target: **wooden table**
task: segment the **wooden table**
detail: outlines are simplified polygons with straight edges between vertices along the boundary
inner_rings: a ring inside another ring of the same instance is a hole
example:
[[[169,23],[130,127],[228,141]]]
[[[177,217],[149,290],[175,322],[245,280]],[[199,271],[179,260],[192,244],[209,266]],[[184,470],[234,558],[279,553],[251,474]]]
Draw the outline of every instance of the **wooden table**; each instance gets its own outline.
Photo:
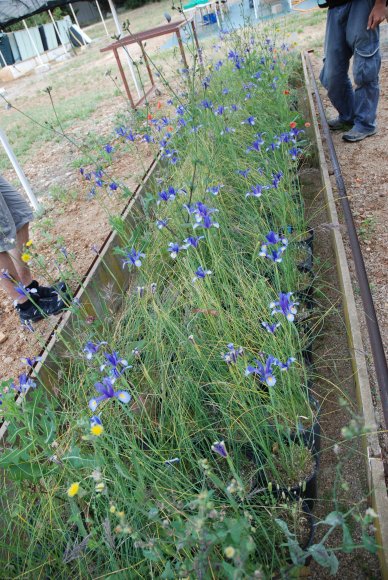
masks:
[[[127,95],[133,109],[141,105],[146,99],[155,89],[156,87],[148,58],[143,45],[143,41],[172,33],[176,34],[180,51],[185,68],[188,68],[188,64],[181,35],[181,28],[187,25],[191,25],[195,43],[196,44],[199,61],[202,63],[201,52],[196,32],[195,24],[193,19],[186,19],[152,28],[136,34],[130,34],[114,42],[99,51],[106,52],[113,51]],[[120,58],[119,49],[132,44],[139,44],[151,83],[151,86],[139,100],[135,103],[132,96],[126,76]]]

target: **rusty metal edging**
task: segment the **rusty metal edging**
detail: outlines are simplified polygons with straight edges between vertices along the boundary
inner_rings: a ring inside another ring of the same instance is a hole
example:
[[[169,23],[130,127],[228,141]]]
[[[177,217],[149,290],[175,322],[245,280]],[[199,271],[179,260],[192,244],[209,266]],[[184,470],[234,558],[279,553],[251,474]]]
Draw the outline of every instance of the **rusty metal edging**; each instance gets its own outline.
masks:
[[[107,303],[113,309],[117,309],[118,304],[115,298],[129,287],[132,276],[131,272],[126,268],[122,269],[121,258],[114,251],[117,246],[122,246],[122,240],[117,232],[111,230],[102,245],[98,255],[93,261],[75,295],[75,299],[80,305],[86,315],[103,314]],[[41,359],[34,367],[33,371],[35,376],[39,375],[39,382],[54,393],[59,392],[58,381],[59,360],[68,353],[67,344],[77,332],[78,313],[71,309],[64,314],[48,339],[40,354]],[[145,187],[159,163],[161,154],[159,152],[146,171],[132,196],[121,214],[124,223],[129,227],[133,224],[132,214],[134,209],[139,206],[140,199],[145,192]],[[5,421],[0,426],[0,443],[6,435],[9,422]],[[110,298],[100,296],[100,288],[110,284]],[[16,403],[20,404],[24,397],[28,395],[28,391],[18,397]]]
[[[385,480],[384,467],[377,432],[378,432],[365,355],[361,332],[349,269],[343,241],[339,226],[340,226],[323,145],[317,119],[317,114],[314,102],[312,86],[308,73],[305,55],[301,53],[305,83],[311,120],[314,131],[328,217],[333,226],[332,231],[332,238],[336,259],[338,276],[342,292],[343,307],[344,311],[358,402],[363,414],[366,426],[371,430],[363,439],[369,488],[373,507],[378,516],[376,524],[376,539],[380,546],[378,555],[383,579],[388,580],[388,498]]]

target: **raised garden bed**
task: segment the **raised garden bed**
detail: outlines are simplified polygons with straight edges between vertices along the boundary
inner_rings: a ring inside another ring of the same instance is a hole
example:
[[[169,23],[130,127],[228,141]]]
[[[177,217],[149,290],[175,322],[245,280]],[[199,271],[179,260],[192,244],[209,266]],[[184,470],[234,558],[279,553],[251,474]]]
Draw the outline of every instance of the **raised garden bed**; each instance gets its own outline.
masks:
[[[217,56],[207,77],[187,80],[188,100],[175,100],[177,134],[172,138],[163,119],[154,125],[162,131],[162,158],[126,210],[85,281],[84,287],[34,370],[36,388],[30,383],[15,406],[10,393],[3,397],[8,430],[0,462],[9,485],[1,498],[4,513],[11,513],[1,549],[10,571],[21,574],[41,566],[43,573],[101,576],[124,570],[134,576],[224,578],[266,577],[293,571],[313,560],[335,573],[337,565],[336,553],[321,540],[314,544],[310,510],[316,498],[320,404],[311,395],[312,340],[326,314],[314,294],[320,291],[319,271],[312,276],[313,246],[298,182],[301,155],[308,160],[310,151],[301,116],[290,107],[290,92],[297,97],[291,77],[298,72],[298,59],[268,39],[252,38],[249,34],[224,38],[226,52],[222,62]],[[324,522],[329,532],[343,528],[348,552],[355,546],[347,526],[351,513],[332,512]],[[373,519],[371,513],[356,514],[364,534]],[[110,298],[100,288],[111,283]]]

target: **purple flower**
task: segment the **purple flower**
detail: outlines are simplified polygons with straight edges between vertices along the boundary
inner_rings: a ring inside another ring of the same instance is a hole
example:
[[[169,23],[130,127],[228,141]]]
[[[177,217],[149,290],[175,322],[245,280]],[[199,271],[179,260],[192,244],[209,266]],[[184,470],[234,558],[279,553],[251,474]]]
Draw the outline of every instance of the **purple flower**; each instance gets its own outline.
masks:
[[[222,91],[222,94],[226,95],[229,94],[230,91],[229,90],[226,86]]]
[[[286,249],[288,244],[288,240],[272,231],[270,231],[266,236],[266,242],[261,245],[261,249],[259,253],[260,256],[265,257],[271,260],[278,263],[282,262],[282,255]],[[278,244],[278,247],[268,250],[268,244],[273,246]]]
[[[225,111],[225,107],[221,105],[214,111],[214,114],[217,116],[221,116],[223,115]]]
[[[280,325],[280,323],[271,324],[266,322],[261,322],[262,325],[269,333],[274,334],[276,330]]]
[[[87,360],[91,360],[98,352],[101,346],[107,344],[107,343],[108,342],[104,341],[98,343],[94,343],[90,341],[88,341],[85,346],[84,350],[82,351],[86,353],[85,356]]]
[[[15,390],[20,393],[28,391],[31,388],[36,388],[36,383],[32,378],[27,376],[27,374],[23,373],[19,376],[19,384],[17,385],[16,386],[13,382],[10,386]]]
[[[238,111],[239,109],[238,105],[236,104],[232,104],[231,106],[231,110],[234,112]]]
[[[118,185],[114,182],[111,182],[109,186],[110,190],[115,191],[118,189]]]
[[[103,371],[108,365],[110,368],[110,372],[112,377],[118,378],[123,374],[125,370],[132,368],[132,366],[128,364],[127,360],[119,357],[118,353],[115,351],[111,353],[104,352],[104,356],[107,362],[108,363],[100,365],[100,371]]]
[[[219,60],[214,66],[215,70],[217,71],[221,70],[220,69],[223,65],[223,61],[221,60]]]
[[[249,117],[241,122],[241,124],[247,124],[251,126],[254,126],[255,122],[255,117],[253,116],[249,116]]]
[[[179,105],[176,109],[176,114],[181,116],[185,114],[185,108],[181,105]]]
[[[278,173],[273,173],[272,175],[273,179],[272,184],[273,188],[277,189],[280,181],[283,176],[283,174],[280,170]]]
[[[292,301],[292,292],[285,293],[279,292],[279,300],[270,303],[269,306],[272,310],[271,314],[279,313],[284,315],[289,322],[293,322],[296,314],[297,314],[297,310],[296,306],[300,303]]]
[[[104,147],[104,149],[108,154],[112,153],[114,149],[110,144],[106,144]]]
[[[187,249],[191,246],[192,247],[197,248],[201,239],[204,239],[204,236],[197,236],[199,237],[194,236],[190,236],[184,240],[184,244],[182,247],[183,249]]]
[[[15,283],[14,289],[20,296],[24,298],[29,296],[31,294],[37,294],[37,289],[35,288],[28,288],[25,286],[20,282],[19,281],[16,285]],[[6,278],[11,280],[13,279],[11,278]]]
[[[296,160],[300,152],[301,154],[301,149],[294,147],[287,152],[290,154],[291,158],[294,162]]]
[[[211,193],[216,196],[221,191],[219,190],[225,186],[222,184],[217,184],[219,185],[209,187],[207,188],[207,192]]]
[[[250,191],[246,193],[246,197],[252,196],[257,198],[261,197],[263,189],[265,189],[265,187],[260,185],[254,185],[256,186],[251,186],[251,191]]]
[[[283,363],[277,359],[275,364],[279,367],[281,371],[288,371],[292,363],[295,362],[296,359],[293,357],[289,357],[285,363]]]
[[[256,367],[252,366],[248,366],[245,371],[246,376],[253,374],[258,375],[261,382],[267,384],[270,388],[276,384],[276,379],[273,373],[272,366],[277,363],[277,359],[272,356],[268,356],[265,366],[257,359],[255,359]]]
[[[157,202],[158,206],[162,200],[163,201],[167,202],[175,199],[178,192],[174,187],[170,186],[167,190],[162,190],[162,191],[158,193],[159,198],[160,198]]]
[[[214,227],[219,228],[219,224],[217,222],[213,222],[211,218],[211,214],[219,210],[215,208],[209,208],[201,202],[197,202],[196,206],[195,217],[196,222],[193,226],[193,229],[196,229],[198,227],[203,227],[207,229]]]
[[[198,280],[204,279],[207,275],[211,275],[212,273],[212,271],[203,269],[202,266],[199,266],[196,271],[195,274],[195,276],[192,281],[194,283]]]
[[[28,358],[30,357],[21,358],[21,362],[31,368],[36,364],[34,363],[41,361],[43,357],[39,356],[38,357]]]
[[[250,171],[250,168],[245,169],[247,170],[236,170],[236,173],[240,175],[245,178],[247,178]]]
[[[201,106],[205,109],[212,109],[213,107],[213,105],[211,101],[207,99],[206,99],[202,101],[201,102]]]
[[[98,382],[94,385],[96,389],[100,394],[100,396],[91,399],[88,404],[90,409],[94,412],[101,401],[113,398],[117,398],[121,403],[127,404],[131,399],[131,395],[126,391],[115,391],[113,387],[114,381],[111,377],[104,377],[102,383]]]
[[[224,458],[228,457],[228,453],[226,449],[226,447],[224,441],[216,441],[211,447],[212,451],[213,451],[218,454]]]
[[[163,219],[165,220],[156,220],[156,224],[158,228],[160,230],[166,227],[168,223],[168,219]]]
[[[122,260],[123,266],[128,265],[133,265],[139,268],[142,264],[140,258],[145,257],[145,254],[140,252],[136,252],[136,251],[133,247],[131,250],[126,252],[125,254],[126,258]]]
[[[228,352],[222,355],[223,358],[227,364],[235,364],[237,361],[238,357],[242,355],[244,351],[242,347],[241,346],[236,349],[235,348],[233,343],[229,343],[227,346]]]
[[[171,258],[175,259],[182,248],[178,243],[171,242],[169,245],[168,250],[170,253]]]
[[[96,425],[102,425],[102,420],[101,422],[100,416],[95,415],[90,418],[90,426],[92,427]]]
[[[264,143],[264,139],[262,137],[263,133],[259,133],[257,134],[257,138],[252,144],[252,145],[247,148],[246,152],[255,151],[259,152],[261,151],[261,147]]]
[[[154,138],[149,134],[147,133],[143,135],[142,140],[143,142],[150,143],[155,142]]]
[[[220,133],[221,136],[225,134],[233,133],[237,130],[234,129],[236,128],[230,127],[225,126],[225,127]]]

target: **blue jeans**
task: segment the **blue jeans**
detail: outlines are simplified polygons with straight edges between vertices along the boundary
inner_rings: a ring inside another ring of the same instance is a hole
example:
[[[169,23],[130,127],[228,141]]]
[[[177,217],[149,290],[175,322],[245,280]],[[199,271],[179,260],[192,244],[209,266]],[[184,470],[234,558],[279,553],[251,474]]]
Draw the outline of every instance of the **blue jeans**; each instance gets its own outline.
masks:
[[[353,123],[356,130],[363,132],[368,132],[376,128],[376,113],[379,96],[379,82],[378,77],[381,61],[379,49],[379,29],[367,30],[368,18],[374,4],[374,0],[353,0],[345,4],[329,9],[326,28],[324,65],[320,77],[321,82],[327,90],[330,100],[338,112],[341,121]],[[350,60],[353,55],[353,75],[355,86],[354,91],[348,74]]]

